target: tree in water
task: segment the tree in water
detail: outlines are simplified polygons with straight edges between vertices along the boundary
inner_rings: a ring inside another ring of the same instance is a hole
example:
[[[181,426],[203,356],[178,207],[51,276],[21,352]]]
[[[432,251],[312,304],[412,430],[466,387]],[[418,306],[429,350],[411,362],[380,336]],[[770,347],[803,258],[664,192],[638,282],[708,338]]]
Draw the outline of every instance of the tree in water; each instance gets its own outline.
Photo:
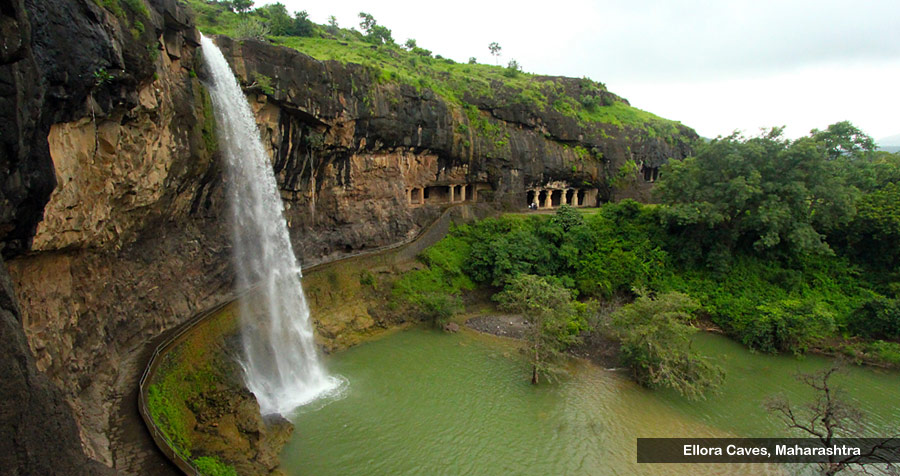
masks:
[[[633,376],[638,383],[650,388],[669,387],[689,398],[701,398],[708,391],[719,386],[724,378],[723,370],[691,349],[691,336],[698,330],[689,325],[698,304],[687,295],[671,291],[655,298],[641,294],[636,301],[623,307],[612,316],[613,328],[621,342],[622,362],[631,368]]]
[[[577,342],[579,332],[582,326],[576,302],[574,302],[570,291],[561,285],[552,283],[543,277],[527,274],[520,274],[512,279],[501,292],[493,298],[500,303],[501,309],[523,315],[530,324],[526,338],[527,344],[527,354],[532,366],[532,384],[539,384],[540,374],[548,376],[561,371],[556,364],[567,347]]]
[[[785,423],[788,428],[797,431],[807,437],[817,438],[824,448],[833,447],[833,439],[840,438],[862,437],[864,417],[860,409],[841,398],[842,391],[833,384],[832,377],[840,371],[840,365],[834,365],[829,368],[813,373],[799,373],[797,377],[799,381],[814,390],[815,394],[812,401],[804,405],[796,405],[783,396],[771,396],[763,403],[766,409]],[[882,452],[889,448],[896,452],[898,434],[886,439],[857,456],[828,456],[828,462],[819,463],[821,473],[830,476],[853,467],[860,469],[864,474],[898,474],[896,465],[886,461],[876,466],[861,461],[879,460]]]

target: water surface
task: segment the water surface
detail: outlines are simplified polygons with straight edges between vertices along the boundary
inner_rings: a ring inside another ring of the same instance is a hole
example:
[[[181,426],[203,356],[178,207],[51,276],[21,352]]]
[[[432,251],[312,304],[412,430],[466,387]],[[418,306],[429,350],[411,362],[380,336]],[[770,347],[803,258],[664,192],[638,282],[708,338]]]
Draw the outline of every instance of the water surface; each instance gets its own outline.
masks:
[[[605,370],[589,363],[573,360],[570,377],[553,384],[530,385],[530,372],[512,342],[466,332],[451,335],[423,329],[408,330],[331,356],[326,360],[331,371],[342,375],[351,382],[342,399],[295,414],[295,435],[282,454],[282,466],[290,475],[413,474],[629,475],[640,474],[785,474],[783,467],[760,465],[643,465],[634,464],[636,437],[678,437],[778,436],[781,426],[760,407],[763,397],[781,389],[792,395],[805,395],[793,374],[797,369],[808,371],[827,366],[826,359],[779,357],[752,354],[730,340],[714,335],[699,336],[697,345],[721,362],[729,374],[723,393],[702,402],[690,402],[671,392],[652,392],[633,384],[624,373]],[[872,428],[884,428],[900,420],[900,412],[894,402],[900,391],[900,375],[853,368],[841,381],[873,416]]]

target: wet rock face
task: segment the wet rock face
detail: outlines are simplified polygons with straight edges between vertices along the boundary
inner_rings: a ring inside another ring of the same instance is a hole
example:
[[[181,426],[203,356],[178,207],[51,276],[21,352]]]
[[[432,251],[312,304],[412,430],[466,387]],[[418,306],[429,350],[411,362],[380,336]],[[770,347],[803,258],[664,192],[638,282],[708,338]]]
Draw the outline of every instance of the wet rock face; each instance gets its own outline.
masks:
[[[1,467],[15,474],[105,474],[103,467],[89,458],[113,465],[108,433],[112,410],[136,380],[117,374],[120,368],[140,368],[131,361],[140,344],[175,323],[221,299],[229,282],[224,233],[217,222],[217,190],[212,151],[204,141],[202,87],[190,74],[197,31],[175,1],[149,1],[146,15],[117,18],[91,0],[17,0],[0,4],[0,134],[0,250],[10,260],[2,267],[3,283],[8,283],[7,264],[12,273],[13,286],[2,286],[2,355],[0,359],[0,399]],[[177,57],[169,56],[164,41],[179,46]],[[143,32],[132,27],[141,20]]]
[[[268,475],[279,466],[279,452],[289,440],[294,430],[293,424],[278,414],[261,416],[259,406],[254,396],[244,386],[239,377],[242,373],[236,364],[229,375],[239,378],[226,379],[217,384],[213,388],[194,397],[187,404],[196,423],[189,437],[194,448],[192,457],[214,456],[231,465],[242,475]]]
[[[45,141],[39,140],[47,123],[43,119],[45,90],[35,52],[32,46],[32,29],[24,0],[14,0],[0,5],[0,119],[0,170],[4,171],[0,185],[0,244],[4,256],[14,256],[27,248],[44,205],[54,185],[52,167]],[[23,332],[22,317],[5,264],[0,261],[0,348],[0,426],[0,466],[6,474],[17,475],[40,474],[70,474],[74,475],[111,474],[109,470],[88,459],[82,450],[75,420],[62,392],[37,368]]]
[[[0,402],[18,402],[24,388],[32,398],[26,406],[0,406],[0,428],[10,445],[0,461],[39,475],[44,453],[25,448],[45,448],[75,465],[89,456],[110,466],[116,464],[110,439],[112,415],[137,382],[140,351],[154,336],[232,296],[229,218],[209,101],[201,82],[203,75],[192,18],[175,0],[145,0],[147,15],[128,11],[123,19],[98,6],[94,0],[13,0],[0,3],[0,231],[0,246],[15,290],[3,287],[2,344],[11,350],[0,357]],[[587,130],[555,111],[531,111],[500,93],[494,98],[467,98],[479,120],[497,127],[496,137],[473,134],[472,119],[431,92],[406,85],[373,82],[366,67],[318,61],[295,51],[249,40],[239,44],[223,38],[219,41],[249,95],[280,186],[295,249],[304,266],[411,239],[438,216],[443,205],[410,204],[412,189],[479,184],[479,196],[497,208],[524,208],[526,191],[545,183],[588,185],[610,197],[609,176],[629,158],[655,165],[687,154],[692,131],[683,129],[685,140],[668,141],[609,130]],[[335,335],[344,328],[322,320],[319,326]],[[271,77],[273,89],[264,91],[257,79]],[[575,145],[592,152],[590,161],[576,153]],[[560,80],[565,90],[577,88],[577,80]],[[44,413],[49,417],[37,425],[33,420]]]

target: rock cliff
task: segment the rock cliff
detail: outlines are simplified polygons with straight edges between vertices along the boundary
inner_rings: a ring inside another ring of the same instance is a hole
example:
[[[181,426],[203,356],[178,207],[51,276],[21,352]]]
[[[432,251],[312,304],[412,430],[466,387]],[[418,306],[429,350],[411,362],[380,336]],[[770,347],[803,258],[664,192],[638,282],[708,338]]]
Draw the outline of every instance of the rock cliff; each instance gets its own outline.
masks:
[[[13,474],[102,474],[102,464],[127,473],[137,471],[122,444],[120,407],[127,406],[151,338],[231,296],[228,213],[222,188],[225,180],[217,158],[214,126],[199,59],[198,35],[189,12],[173,0],[15,0],[0,7],[0,171],[0,243],[11,280],[0,279],[4,354],[0,361],[2,375],[0,421],[3,436],[2,467],[16,468]],[[217,39],[246,90],[273,158],[295,247],[304,266],[408,240],[436,218],[447,203],[462,201],[490,202],[498,209],[520,209],[532,201],[591,204],[613,197],[616,171],[630,160],[650,167],[688,154],[696,133],[682,126],[665,137],[650,137],[624,127],[587,125],[552,110],[536,110],[513,100],[514,92],[499,84],[493,97],[467,97],[468,108],[446,100],[429,89],[376,79],[368,66],[317,60],[293,50],[253,41],[236,42],[224,37]],[[579,80],[543,78],[558,83],[558,94],[578,94]]]

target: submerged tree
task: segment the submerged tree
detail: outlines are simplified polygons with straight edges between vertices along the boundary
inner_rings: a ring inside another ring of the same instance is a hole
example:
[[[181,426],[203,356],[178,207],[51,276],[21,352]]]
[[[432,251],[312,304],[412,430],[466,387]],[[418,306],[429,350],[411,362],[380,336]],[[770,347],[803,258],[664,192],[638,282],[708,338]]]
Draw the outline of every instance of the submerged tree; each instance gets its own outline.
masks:
[[[764,403],[765,408],[785,423],[788,428],[797,431],[807,437],[816,438],[825,449],[833,446],[833,440],[837,438],[861,437],[864,418],[861,411],[841,397],[841,390],[831,382],[832,377],[841,370],[839,366],[834,365],[829,368],[813,373],[800,373],[796,376],[800,382],[814,390],[815,394],[813,400],[803,405],[796,405],[783,396],[769,397]],[[828,456],[828,462],[819,463],[822,474],[833,475],[855,466],[867,474],[897,474],[896,466],[886,461],[876,466],[859,461],[879,460],[879,453],[886,448],[897,448],[897,434],[891,439],[885,439],[861,455],[855,456]]]
[[[638,383],[651,388],[669,387],[689,398],[698,398],[721,383],[724,377],[723,370],[691,349],[691,335],[698,330],[688,324],[697,308],[697,303],[687,295],[671,291],[656,298],[642,295],[634,302],[623,307],[613,315],[614,331],[621,341],[622,362],[630,368],[635,379]]]
[[[569,290],[557,284],[552,283],[540,276],[525,274],[521,274],[512,279],[501,292],[496,295],[494,299],[499,302],[502,309],[523,315],[529,322],[526,351],[532,366],[531,380],[533,384],[539,383],[539,374],[549,376],[560,371],[556,364],[565,348],[577,341],[580,328],[578,310]]]

